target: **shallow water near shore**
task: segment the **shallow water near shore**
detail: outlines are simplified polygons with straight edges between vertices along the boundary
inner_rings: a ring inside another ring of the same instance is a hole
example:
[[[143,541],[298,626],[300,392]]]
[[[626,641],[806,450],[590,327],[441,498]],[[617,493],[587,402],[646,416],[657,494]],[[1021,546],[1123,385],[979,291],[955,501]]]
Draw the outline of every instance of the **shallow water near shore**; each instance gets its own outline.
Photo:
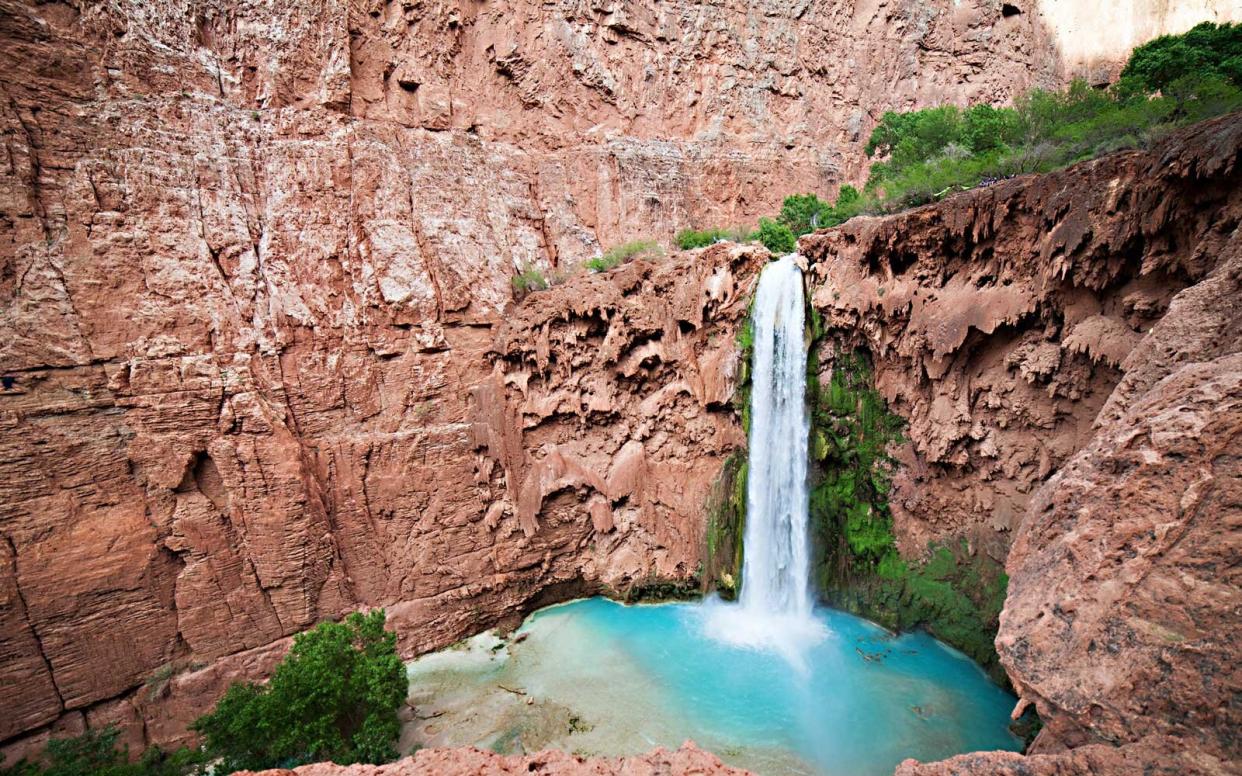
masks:
[[[924,634],[894,635],[869,622],[838,611],[819,608],[813,616],[824,630],[800,644],[798,660],[779,650],[754,648],[742,640],[719,639],[718,629],[728,624],[731,605],[718,602],[629,606],[594,597],[537,611],[506,641],[488,633],[409,663],[410,695],[418,717],[405,731],[402,745],[444,746],[473,745],[509,753],[555,748],[587,755],[634,755],[659,745],[674,748],[689,738],[727,762],[763,774],[887,774],[907,756],[926,761],[974,750],[1019,749],[1020,743],[1006,728],[1015,697],[995,686],[971,660]]]

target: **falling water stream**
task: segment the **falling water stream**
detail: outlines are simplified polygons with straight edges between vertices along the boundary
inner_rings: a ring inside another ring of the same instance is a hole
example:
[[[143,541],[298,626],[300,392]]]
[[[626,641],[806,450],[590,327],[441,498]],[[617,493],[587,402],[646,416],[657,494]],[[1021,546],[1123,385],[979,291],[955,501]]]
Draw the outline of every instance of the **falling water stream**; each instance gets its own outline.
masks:
[[[794,618],[809,618],[812,606],[809,588],[808,503],[807,474],[809,423],[805,394],[807,356],[804,338],[804,309],[802,275],[793,254],[769,265],[762,274],[753,305],[753,357],[745,548],[740,601],[743,611],[756,616],[776,615]]]
[[[768,650],[781,655],[797,672],[807,672],[807,650],[827,635],[823,623],[815,618],[809,584],[810,554],[808,535],[808,484],[807,480],[809,419],[805,395],[807,359],[804,320],[803,280],[796,253],[769,264],[761,274],[751,313],[753,346],[746,517],[741,589],[738,606],[710,601],[707,634],[714,639],[747,648]]]
[[[691,739],[733,764],[764,774],[820,774],[830,776],[889,774],[904,757],[933,760],[976,749],[1017,749],[1019,743],[1006,728],[1014,697],[990,682],[977,664],[924,634],[894,635],[865,620],[814,605],[809,583],[808,498],[808,422],[803,284],[796,255],[769,264],[761,275],[752,312],[754,350],[744,557],[740,601],[626,606],[598,597],[536,611],[507,642],[489,633],[410,663],[411,699],[420,716],[403,733],[403,745],[445,746],[476,745],[507,753],[552,748],[595,755],[633,754]]]

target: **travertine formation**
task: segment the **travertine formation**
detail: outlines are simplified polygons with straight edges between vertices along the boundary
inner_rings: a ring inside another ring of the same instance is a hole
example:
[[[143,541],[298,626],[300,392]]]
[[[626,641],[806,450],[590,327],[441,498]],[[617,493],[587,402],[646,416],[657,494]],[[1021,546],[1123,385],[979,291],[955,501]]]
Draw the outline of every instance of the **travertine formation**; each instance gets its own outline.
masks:
[[[586,758],[553,750],[527,755],[506,756],[471,748],[421,750],[411,757],[383,766],[340,766],[326,763],[304,766],[291,770],[271,770],[259,772],[239,772],[239,776],[506,776],[510,774],[547,774],[551,776],[747,776],[749,772],[726,766],[715,756],[697,748],[692,742],[687,742],[673,752],[658,748],[644,755],[621,758]]]
[[[1145,153],[1119,154],[1042,177],[1005,182],[893,218],[857,221],[802,241],[822,285],[815,296],[838,343],[872,352],[879,386],[911,426],[892,502],[899,540],[908,556],[958,535],[1005,562],[1011,580],[996,647],[1023,704],[1034,703],[1045,723],[1027,758],[999,752],[967,755],[930,765],[904,764],[899,774],[1229,773],[1239,758],[1237,697],[1242,690],[1236,637],[1242,580],[1235,566],[1242,544],[1242,243],[1242,117],[1235,115],[1194,128]]]
[[[918,557],[930,541],[959,535],[1002,562],[1037,488],[1081,449],[1135,397],[1174,368],[1183,352],[1221,354],[1237,347],[1238,320],[1198,301],[1229,293],[1217,270],[1236,248],[1242,123],[1235,115],[1198,126],[1145,153],[1125,152],[1050,174],[1008,180],[893,217],[853,219],[843,227],[803,238],[801,248],[811,261],[815,301],[836,347],[861,347],[874,356],[877,386],[909,426],[891,504],[902,553]]]

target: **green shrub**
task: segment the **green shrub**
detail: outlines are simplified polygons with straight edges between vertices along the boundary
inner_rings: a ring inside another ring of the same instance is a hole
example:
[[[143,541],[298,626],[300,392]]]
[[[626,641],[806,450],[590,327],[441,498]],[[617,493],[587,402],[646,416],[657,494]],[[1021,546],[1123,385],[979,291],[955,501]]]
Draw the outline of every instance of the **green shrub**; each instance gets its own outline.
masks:
[[[1124,91],[1149,92],[1166,89],[1174,83],[1188,78],[1199,79],[1210,78],[1231,82],[1234,87],[1242,88],[1242,23],[1217,25],[1211,22],[1203,22],[1184,34],[1162,36],[1135,48],[1121,74],[1121,81]]]
[[[1182,35],[1161,37],[1134,50],[1119,84],[1107,91],[1092,88],[1080,79],[1063,91],[1034,90],[1017,99],[1012,109],[978,105],[965,109],[945,106],[904,113],[887,112],[870,137],[865,152],[880,159],[873,164],[865,189],[869,200],[860,208],[879,213],[931,202],[953,192],[974,187],[986,179],[1030,172],[1044,172],[1119,149],[1144,147],[1180,126],[1242,108],[1242,26],[1205,23]]]
[[[603,272],[639,257],[648,257],[660,255],[664,252],[656,242],[648,240],[633,241],[611,248],[600,256],[589,260],[584,264],[585,268],[594,272]]]
[[[748,241],[750,235],[746,230],[738,228],[729,229],[719,228],[713,228],[705,230],[697,230],[689,229],[678,232],[674,239],[679,249],[684,250],[706,247],[713,244],[726,241],[740,243]]]
[[[127,747],[117,748],[119,732],[115,727],[109,726],[99,730],[90,730],[76,737],[49,740],[45,757],[47,765],[38,765],[22,760],[9,767],[0,767],[0,776],[187,776],[204,773],[209,759],[201,750],[182,748],[170,753],[155,747],[148,748],[137,762],[130,763]]]
[[[767,218],[761,218],[755,238],[774,254],[781,255],[793,252],[796,248],[796,240],[795,236],[788,226]]]
[[[523,266],[522,270],[512,278],[512,284],[514,289],[520,296],[549,288],[550,284],[544,273],[537,267],[528,264]]]
[[[830,222],[834,211],[830,204],[821,200],[813,193],[790,195],[784,199],[778,219],[780,223],[788,227],[795,237],[809,233],[817,228],[836,225]]]
[[[352,613],[341,623],[328,622],[294,638],[294,645],[267,685],[233,684],[212,712],[196,721],[191,727],[203,737],[204,749],[212,759],[219,759],[216,774],[243,769],[259,770],[327,760],[342,764],[383,762],[395,757],[400,724],[397,713],[406,696],[408,687],[405,670],[397,654],[395,634],[384,629],[385,613],[376,609],[368,614]]]
[[[836,226],[861,212],[863,205],[862,195],[851,185],[843,185],[840,190],[836,202],[830,205],[813,194],[798,194],[787,196],[783,202],[778,221],[788,227],[796,238],[818,229]]]

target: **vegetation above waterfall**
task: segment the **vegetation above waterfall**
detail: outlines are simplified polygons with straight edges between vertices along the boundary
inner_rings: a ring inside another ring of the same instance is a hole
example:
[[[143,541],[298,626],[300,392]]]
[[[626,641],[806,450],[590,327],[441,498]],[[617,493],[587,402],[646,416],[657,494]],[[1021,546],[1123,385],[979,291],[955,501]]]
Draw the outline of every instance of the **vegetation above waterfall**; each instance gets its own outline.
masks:
[[[811,193],[786,196],[777,220],[762,219],[757,231],[689,230],[678,234],[678,246],[685,250],[725,239],[758,240],[778,255],[793,250],[795,238],[820,228],[836,226],[859,214],[885,214],[934,201],[948,195],[1019,174],[1045,172],[1117,150],[1145,147],[1182,126],[1242,109],[1242,24],[1203,23],[1184,34],[1161,37],[1134,49],[1118,83],[1103,91],[1078,80],[1062,91],[1033,90],[1016,99],[1012,108],[979,103],[965,108],[947,105],[907,112],[886,112],[868,139],[865,154],[876,159],[862,193],[846,184],[831,203]]]
[[[1242,108],[1242,25],[1203,23],[1182,35],[1160,37],[1134,50],[1118,82],[1107,90],[1096,90],[1080,79],[1061,92],[1034,90],[1017,99],[1013,107],[996,108],[982,103],[963,109],[950,105],[905,113],[886,112],[865,147],[868,155],[884,159],[872,165],[863,209],[869,212],[887,212],[921,204],[995,179],[1025,173],[1046,171],[1121,149],[1144,147],[1179,127]]]

